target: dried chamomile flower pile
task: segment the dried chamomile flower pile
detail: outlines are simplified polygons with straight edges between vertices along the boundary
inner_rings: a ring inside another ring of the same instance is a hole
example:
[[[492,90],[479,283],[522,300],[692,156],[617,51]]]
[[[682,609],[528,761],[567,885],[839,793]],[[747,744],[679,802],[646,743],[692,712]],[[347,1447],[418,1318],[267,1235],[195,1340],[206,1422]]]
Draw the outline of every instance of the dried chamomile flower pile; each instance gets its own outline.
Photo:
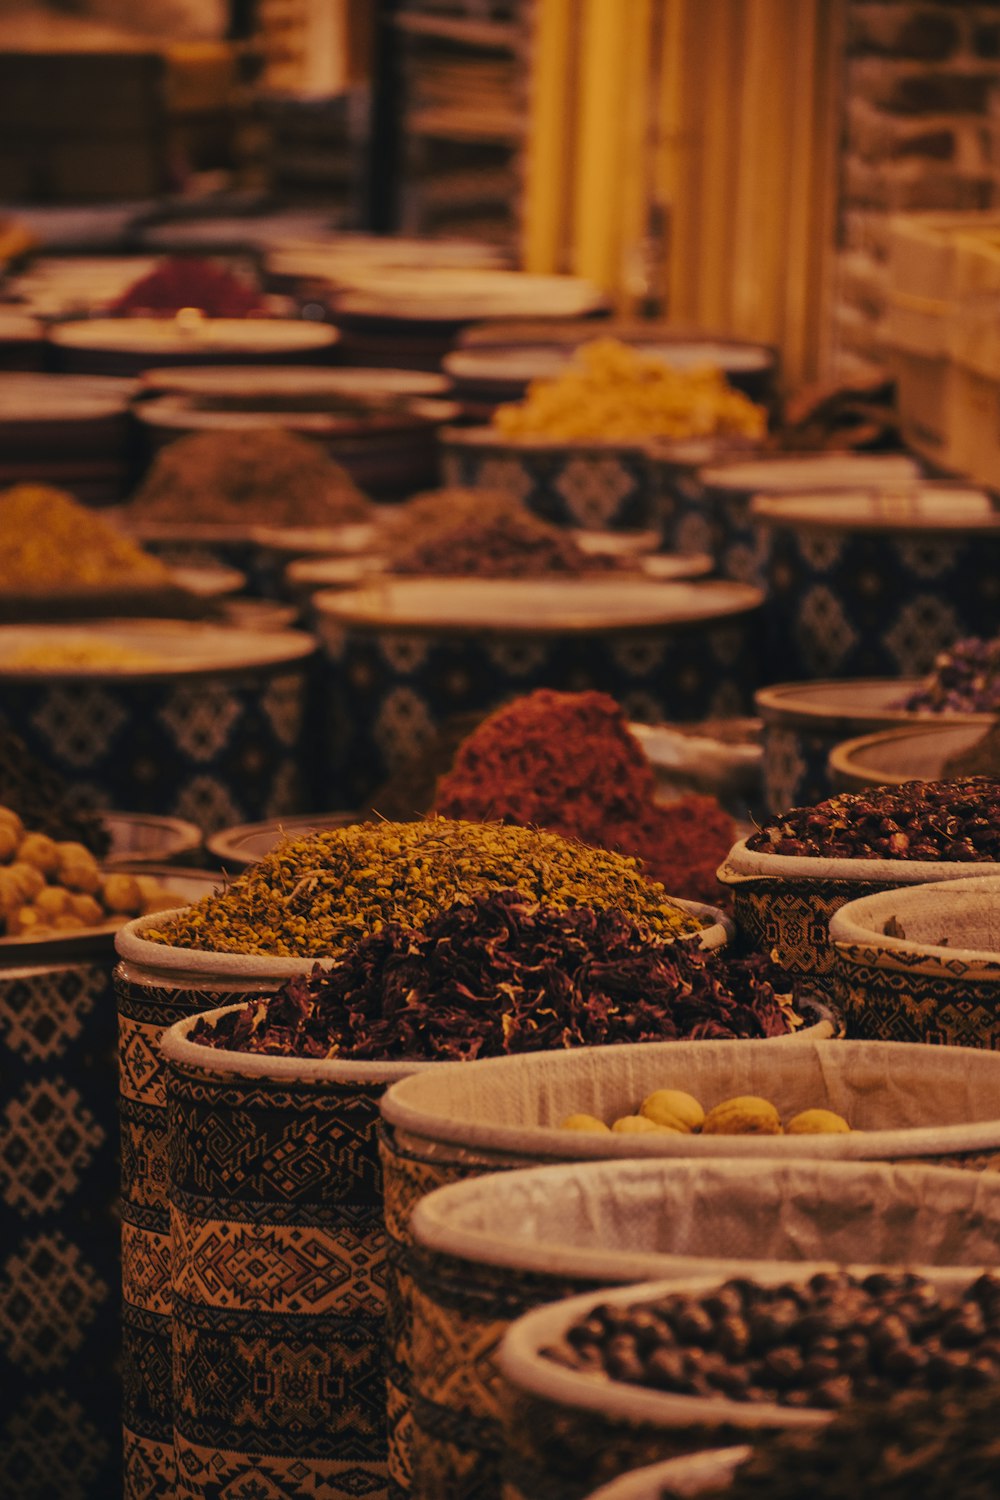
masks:
[[[701,1101],[686,1091],[672,1087],[656,1089],[643,1100],[636,1113],[619,1116],[610,1124],[587,1112],[574,1113],[564,1119],[561,1128],[596,1133],[655,1134],[757,1135],[849,1133],[852,1128],[841,1115],[821,1106],[795,1112],[783,1125],[781,1114],[771,1100],[759,1096],[743,1095],[724,1099],[706,1111]],[[742,960],[732,960],[731,967],[737,974]]]
[[[323,831],[285,842],[218,893],[208,896],[167,922],[143,934],[149,940],[178,947],[230,953],[322,958],[338,956],[357,938],[393,923],[416,929],[461,899],[511,887],[528,899],[562,911],[583,906],[619,912],[648,937],[671,939],[695,934],[706,924],[671,899],[662,885],[645,880],[634,860],[532,829],[433,817],[414,823],[374,822]]]
[[[103,872],[93,855],[81,842],[56,840],[43,833],[28,831],[19,815],[10,808],[0,806],[0,936],[25,939],[86,929],[181,905],[185,897],[171,892],[152,876]]]
[[[620,911],[575,906],[563,910],[526,899],[514,890],[489,890],[459,900],[415,930],[394,921],[354,943],[328,971],[293,979],[276,995],[195,1027],[193,1041],[225,1050],[312,1058],[466,1060],[544,1050],[690,1038],[762,1037],[785,1034],[793,1020],[764,976],[766,961],[758,957],[729,964],[722,953],[700,951],[689,943],[652,939]]]
[[[813,806],[793,809],[767,821],[747,841],[748,849],[787,856],[962,862],[994,862],[1000,859],[1000,779],[984,776],[972,776],[952,780],[908,782],[837,795]]]
[[[586,439],[638,440],[656,436],[683,438],[729,433],[759,439],[766,432],[766,413],[728,383],[719,369],[709,366],[678,371],[661,358],[607,337],[579,346],[574,361],[560,376],[533,381],[523,402],[498,406],[492,424],[506,437],[544,437],[561,440]]]
[[[502,706],[480,723],[459,747],[451,769],[437,782],[434,809],[452,818],[489,819],[547,828],[568,837],[639,858],[643,871],[679,897],[718,904],[721,890],[715,873],[736,840],[736,826],[713,796],[693,792],[665,805],[656,801],[656,772],[631,731],[622,708],[608,695],[593,691],[573,693],[541,689]]]

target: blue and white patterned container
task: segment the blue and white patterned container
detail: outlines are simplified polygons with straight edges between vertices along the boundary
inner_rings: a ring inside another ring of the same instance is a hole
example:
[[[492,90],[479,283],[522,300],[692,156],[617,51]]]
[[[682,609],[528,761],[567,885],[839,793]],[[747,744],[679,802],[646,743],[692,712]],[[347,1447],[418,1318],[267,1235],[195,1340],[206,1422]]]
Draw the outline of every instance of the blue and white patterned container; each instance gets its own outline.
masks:
[[[668,449],[651,449],[651,462],[655,467],[664,546],[683,551],[709,551],[721,576],[764,587],[767,572],[767,536],[750,512],[755,495],[910,485],[921,473],[915,461],[903,455],[856,455],[846,453],[772,454],[748,458],[717,449],[716,455],[708,455],[696,473],[686,459],[683,447],[679,457]],[[698,451],[693,447],[687,452],[687,460]]]
[[[0,628],[0,691],[5,719],[33,753],[72,783],[98,807],[120,807],[182,817],[207,832],[238,822],[305,811],[311,806],[310,697],[316,640],[302,632],[259,633],[193,623],[156,620],[120,620],[68,626],[12,626]]]
[[[994,637],[1000,627],[1000,511],[986,492],[967,487],[925,484],[905,491],[882,489],[865,494],[760,496],[752,504],[752,519],[766,534],[766,577],[769,666],[785,679],[920,675],[930,671],[939,652],[964,636]]]
[[[615,697],[633,719],[650,722],[736,716],[748,711],[759,662],[758,626],[762,595],[747,586],[713,581],[662,583],[587,578],[563,581],[402,579],[372,581],[366,587],[314,595],[315,626],[327,658],[328,776],[348,805],[361,806],[375,787],[430,745],[445,722],[456,715],[489,711],[508,699],[541,687],[604,691]]]

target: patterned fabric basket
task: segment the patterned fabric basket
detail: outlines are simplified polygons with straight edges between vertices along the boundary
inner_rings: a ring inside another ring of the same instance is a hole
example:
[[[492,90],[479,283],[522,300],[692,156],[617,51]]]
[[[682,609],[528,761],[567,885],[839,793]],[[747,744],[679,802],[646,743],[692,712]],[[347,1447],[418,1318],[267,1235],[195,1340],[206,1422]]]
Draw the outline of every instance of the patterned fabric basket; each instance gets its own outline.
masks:
[[[188,1041],[192,1018],[171,1028],[162,1042],[167,1071],[173,1281],[174,1429],[178,1498],[209,1500],[221,1491],[349,1500],[386,1494],[385,1297],[385,1231],[376,1132],[378,1101],[387,1084],[427,1064],[338,1062],[251,1056],[205,1048]]]
[[[507,1173],[443,1189],[420,1202],[413,1215],[411,1252],[414,1443],[413,1492],[416,1500],[473,1494],[499,1498],[504,1442],[497,1349],[512,1320],[534,1307],[592,1288],[677,1274],[740,1274],[744,1262],[817,1260],[899,1262],[917,1242],[928,1264],[980,1264],[995,1259],[1000,1248],[1000,1177],[982,1181],[966,1172],[854,1162],[770,1160],[578,1163]]]
[[[819,991],[835,997],[839,990],[831,978],[836,962],[829,931],[831,918],[844,904],[877,892],[935,881],[967,880],[971,874],[1000,873],[1000,865],[896,860],[807,858],[750,851],[744,839],[735,845],[717,873],[720,882],[731,889],[735,919],[741,941],[753,950],[773,955],[776,962],[795,975],[809,976]]]
[[[1000,518],[986,493],[949,484],[891,491],[885,485],[867,495],[758,496],[751,506],[751,522],[764,529],[767,551],[768,655],[783,678],[921,675],[931,670],[938,652],[964,636],[991,637],[997,631],[996,579],[1000,570]]]
[[[313,961],[265,960],[195,953],[148,942],[141,933],[158,919],[141,917],[117,934],[120,961],[114,972],[119,1030],[124,1417],[125,1500],[173,1500],[175,1490],[171,1332],[171,1237],[167,1183],[167,1125],[164,1065],[158,1048],[164,1030],[187,1016],[275,991],[292,972],[310,972]]]
[[[719,1286],[722,1278],[706,1276],[650,1282],[583,1295],[535,1309],[518,1319],[506,1333],[498,1356],[504,1383],[503,1500],[581,1500],[598,1485],[634,1468],[673,1456],[742,1443],[770,1432],[814,1429],[828,1421],[831,1413],[808,1408],[794,1409],[774,1404],[679,1396],[589,1376],[563,1368],[543,1356],[539,1350],[557,1341],[568,1326],[598,1303],[626,1304],[668,1293],[706,1293]],[[765,1284],[804,1280],[824,1266],[814,1263],[749,1265],[743,1262],[739,1272]],[[981,1271],[943,1268],[924,1271],[939,1287],[956,1291],[973,1280]]]
[[[508,699],[540,687],[594,689],[614,695],[631,717],[647,722],[688,721],[745,714],[759,667],[758,639],[762,598],[759,592],[734,583],[632,581],[627,588],[605,579],[539,580],[378,579],[359,589],[319,592],[312,601],[326,658],[330,777],[348,805],[361,805],[371,792],[430,742],[445,721],[456,715],[489,711]]]
[[[866,897],[842,906],[830,923],[837,988],[849,1035],[1000,1050],[1000,883],[996,875],[930,884]]]

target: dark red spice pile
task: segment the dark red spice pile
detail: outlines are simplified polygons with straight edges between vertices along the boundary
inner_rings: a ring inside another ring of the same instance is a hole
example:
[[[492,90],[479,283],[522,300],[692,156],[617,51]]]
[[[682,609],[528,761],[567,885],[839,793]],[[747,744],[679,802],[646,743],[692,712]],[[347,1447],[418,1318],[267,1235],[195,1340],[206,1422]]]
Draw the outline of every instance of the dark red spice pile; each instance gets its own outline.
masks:
[[[110,307],[111,314],[136,314],[173,315],[185,307],[198,308],[208,316],[237,318],[260,312],[264,309],[257,289],[224,267],[204,259],[192,257],[174,257],[166,260],[130,286]]]
[[[464,517],[452,527],[445,527],[399,551],[390,564],[394,574],[503,578],[534,577],[554,575],[581,576],[636,570],[635,560],[606,554],[585,552],[568,532],[527,512]]]
[[[941,861],[995,861],[1000,859],[1000,779],[974,776],[942,781],[916,781],[841,794],[810,807],[796,808],[767,822],[746,841],[749,849],[782,855]]]
[[[438,781],[434,809],[450,817],[479,821],[494,820],[541,827],[594,846],[640,858],[646,878],[662,882],[671,895],[718,904],[721,890],[715,873],[737,839],[734,822],[713,796],[693,793],[667,805],[655,803],[656,773],[630,730],[623,710],[610,696],[597,692],[567,693],[541,689],[503,706],[484,720],[460,746],[451,770]]]
[[[690,942],[652,943],[621,912],[579,907],[561,911],[534,903],[510,889],[491,892],[452,906],[417,931],[394,922],[356,942],[333,968],[291,980],[276,996],[254,1002],[211,1025],[200,1020],[190,1035],[193,1041],[225,1050],[314,1058],[463,1060],[583,1046],[681,1039],[777,1036],[791,1029],[790,1018],[772,983],[777,971],[760,955],[735,960],[697,949]]]

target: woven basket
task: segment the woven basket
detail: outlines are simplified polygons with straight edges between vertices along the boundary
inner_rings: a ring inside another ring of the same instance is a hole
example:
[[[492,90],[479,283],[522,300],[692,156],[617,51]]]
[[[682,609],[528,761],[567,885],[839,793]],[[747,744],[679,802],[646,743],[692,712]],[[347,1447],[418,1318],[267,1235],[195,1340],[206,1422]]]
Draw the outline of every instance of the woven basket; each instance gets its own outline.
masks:
[[[716,875],[732,892],[734,917],[741,940],[756,951],[771,954],[777,963],[795,975],[809,976],[819,989],[836,996],[837,988],[830,980],[836,962],[829,932],[830,920],[842,905],[864,896],[899,887],[970,878],[970,874],[1000,873],[1000,864],[864,859],[807,858],[751,851],[744,839],[734,846]]]
[[[627,1473],[594,1491],[587,1500],[661,1500],[665,1490],[685,1498],[723,1489],[730,1481],[736,1469],[751,1453],[749,1446],[741,1445],[667,1460]]]
[[[921,1243],[923,1259],[934,1264],[965,1265],[996,1259],[1000,1243],[1000,1177],[983,1182],[969,1173],[932,1167],[746,1157],[559,1165],[493,1175],[439,1190],[420,1202],[412,1217],[413,1244],[407,1258],[412,1314],[413,1494],[417,1500],[473,1494],[499,1498],[504,1444],[498,1346],[510,1322],[533,1307],[592,1288],[680,1274],[739,1274],[744,1262],[866,1259],[892,1264],[906,1257],[912,1243]]]
[[[147,916],[127,925],[117,936],[120,961],[113,974],[118,1009],[122,1172],[122,1246],[125,1500],[173,1500],[175,1486],[170,1298],[171,1241],[167,1179],[167,1125],[164,1065],[158,1049],[164,1029],[188,1016],[276,991],[291,974],[311,972],[313,960],[271,960],[199,953],[152,943],[141,934],[160,919]]]
[[[952,757],[966,753],[979,742],[994,720],[984,720],[962,724],[934,722],[881,731],[846,740],[834,746],[829,753],[829,781],[834,792],[859,791],[868,787],[900,784],[910,780],[937,780],[946,778],[945,763]]]
[[[721,1277],[675,1278],[586,1294],[532,1310],[514,1323],[505,1335],[498,1357],[504,1380],[503,1500],[582,1500],[595,1486],[633,1468],[684,1453],[717,1448],[774,1432],[815,1429],[828,1421],[831,1413],[808,1408],[794,1409],[766,1403],[740,1403],[720,1398],[687,1397],[601,1380],[558,1366],[538,1351],[558,1340],[566,1328],[598,1303],[628,1304],[672,1292],[706,1293],[719,1285]],[[806,1279],[823,1267],[814,1262],[794,1267],[772,1264],[739,1271],[766,1285]],[[940,1288],[956,1291],[977,1277],[979,1270],[942,1269],[926,1273]]]
[[[850,1035],[1000,1050],[1000,883],[996,876],[981,876],[886,892],[850,902],[836,913],[830,924],[838,999]],[[896,923],[904,936],[887,935],[886,925]]]

